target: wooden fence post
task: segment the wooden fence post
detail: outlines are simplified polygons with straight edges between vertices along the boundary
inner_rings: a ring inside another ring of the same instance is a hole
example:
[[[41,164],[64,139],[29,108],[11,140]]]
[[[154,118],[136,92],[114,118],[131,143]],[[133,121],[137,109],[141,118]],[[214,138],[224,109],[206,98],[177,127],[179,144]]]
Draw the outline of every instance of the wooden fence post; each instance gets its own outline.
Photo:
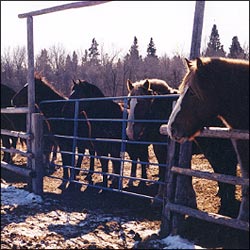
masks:
[[[169,202],[174,203],[176,184],[176,175],[171,172],[171,167],[177,165],[179,157],[179,144],[172,140],[169,140],[168,146],[168,150],[166,166],[165,181],[165,186],[164,193],[165,195],[163,201],[164,202],[163,207],[160,232],[160,237],[163,238],[167,237],[172,231],[172,224],[173,214],[170,210],[167,205]]]
[[[32,177],[32,192],[36,194],[41,195],[43,194],[43,185],[44,169],[45,167],[43,163],[43,118],[41,114],[39,113],[34,113],[31,115],[32,123],[31,121],[32,128],[31,126],[32,133],[34,137],[31,143],[32,147],[31,146],[34,156],[32,159],[32,169],[35,173],[35,176]]]
[[[192,181],[192,177],[188,176],[178,175],[176,181],[176,187],[175,194],[174,203],[177,204],[185,205],[192,208],[197,208],[196,198],[196,194],[193,188]],[[180,146],[179,161],[178,166],[182,168],[186,168],[191,169],[192,151],[192,142],[186,142]],[[179,234],[179,231],[182,230],[184,221],[185,220],[184,215],[176,213],[175,212],[173,216],[172,227],[172,233],[175,234]]]

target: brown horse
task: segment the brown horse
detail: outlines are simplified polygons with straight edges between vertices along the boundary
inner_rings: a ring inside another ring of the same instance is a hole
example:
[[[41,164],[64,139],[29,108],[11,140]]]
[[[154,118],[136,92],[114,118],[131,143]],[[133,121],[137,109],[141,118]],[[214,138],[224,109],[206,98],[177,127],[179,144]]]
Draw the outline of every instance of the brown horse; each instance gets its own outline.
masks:
[[[13,114],[1,113],[1,129],[4,129],[16,131],[26,131],[26,115],[24,114]],[[11,99],[16,93],[13,89],[6,85],[2,84],[1,85],[1,108],[11,107],[12,106],[11,101]],[[5,135],[1,135],[2,143],[3,147],[9,148],[14,147],[12,148],[16,148],[18,139],[17,137],[9,136]],[[6,152],[4,152],[3,158],[2,160],[8,163],[12,163],[12,158],[10,153]],[[23,144],[24,143],[24,139],[19,141]]]
[[[127,82],[129,93],[130,110],[127,127],[127,135],[132,140],[143,140],[152,142],[155,154],[159,163],[165,165],[159,168],[159,177],[161,181],[164,181],[166,168],[167,148],[163,145],[157,145],[157,142],[168,142],[169,138],[167,136],[160,134],[159,130],[161,125],[167,123],[169,117],[171,113],[173,101],[177,100],[179,96],[178,90],[172,88],[164,81],[157,79],[146,79],[133,83],[130,81]],[[197,138],[192,147],[192,154],[198,154],[203,153],[216,173],[222,173],[236,176],[237,158],[233,146],[230,140],[217,138]],[[235,186],[224,183],[218,183],[219,187],[219,191],[218,194],[221,199],[221,204],[219,214],[228,215],[233,217],[237,216],[238,212],[239,203],[235,198]],[[219,119],[210,120],[210,126],[223,126]],[[159,191],[159,195],[161,195],[161,188]]]
[[[98,157],[99,155],[102,168],[103,173],[104,171],[103,183],[106,188],[108,184],[107,174],[108,172],[108,160],[106,156],[111,155],[115,159],[111,160],[113,164],[113,173],[120,175],[120,159],[122,144],[122,142],[105,141],[106,138],[119,140],[122,136],[122,126],[123,128],[122,120],[126,113],[122,105],[109,98],[103,98],[105,97],[102,91],[95,85],[84,80],[77,81],[73,81],[72,93],[68,99],[84,99],[79,102],[79,116],[80,118],[83,111],[86,115],[86,118],[90,121],[92,142]],[[147,145],[131,144],[128,143],[124,148],[129,155],[132,162],[132,168],[131,173],[132,177],[136,177],[136,168],[138,158],[142,162],[148,162],[148,150]],[[73,102],[67,102],[64,107],[65,112],[68,112],[69,116],[74,112],[74,107]],[[142,164],[142,178],[146,179],[146,164]],[[112,178],[112,187],[117,188],[117,178]],[[103,138],[103,141],[93,140],[96,138]],[[129,180],[129,186],[133,183],[132,179]],[[91,98],[102,98],[98,100],[94,100]],[[122,121],[114,121],[119,118]],[[143,181],[141,185],[145,184]],[[111,121],[107,121],[108,118]]]
[[[180,88],[181,93],[176,105],[170,116],[168,124],[168,132],[171,138],[181,143],[195,138],[204,126],[210,126],[210,121],[217,117],[223,122],[225,126],[231,129],[249,130],[249,61],[223,58],[198,58],[192,62],[186,59],[188,71],[184,78]],[[249,141],[245,140],[238,140],[232,139],[233,144],[238,157],[243,178],[249,178]],[[243,186],[242,191],[242,200],[238,219],[249,221],[249,187]]]
[[[39,110],[44,116],[45,120],[49,126],[49,129],[45,130],[45,134],[53,134],[57,136],[51,137],[45,137],[46,141],[44,142],[45,146],[52,145],[57,145],[59,146],[63,164],[63,180],[59,188],[65,190],[70,179],[75,180],[76,175],[79,173],[78,169],[73,169],[76,168],[80,168],[83,157],[84,156],[80,155],[75,163],[75,157],[71,153],[74,146],[73,139],[64,137],[67,136],[73,136],[75,132],[80,136],[84,137],[88,137],[89,132],[89,128],[87,122],[80,122],[81,128],[75,131],[74,122],[66,118],[69,118],[67,113],[63,112],[63,108],[67,99],[68,98],[64,96],[58,91],[40,74],[36,73],[35,76],[35,103]],[[28,102],[28,83],[12,98],[12,103],[17,106],[26,106]],[[93,150],[88,141],[77,141],[76,144],[79,152],[85,152],[85,149]],[[69,188],[75,190],[82,187],[79,185],[76,187],[75,183],[70,183]],[[91,158],[90,164],[94,164],[94,162]],[[69,169],[68,166],[72,166],[73,168]]]

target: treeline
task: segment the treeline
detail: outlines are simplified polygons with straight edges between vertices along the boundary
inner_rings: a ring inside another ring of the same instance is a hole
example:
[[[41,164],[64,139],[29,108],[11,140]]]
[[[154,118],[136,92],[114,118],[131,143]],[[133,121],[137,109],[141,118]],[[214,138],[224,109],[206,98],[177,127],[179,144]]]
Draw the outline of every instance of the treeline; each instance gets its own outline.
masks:
[[[147,54],[144,58],[140,55],[138,47],[138,41],[135,36],[129,51],[124,58],[118,58],[118,54],[110,56],[106,53],[100,52],[97,41],[93,38],[90,48],[78,54],[75,50],[71,55],[67,53],[64,48],[57,46],[53,46],[48,49],[42,49],[39,55],[35,56],[35,71],[41,72],[55,87],[55,88],[68,97],[72,84],[72,79],[84,79],[97,85],[103,91],[106,96],[120,96],[127,95],[126,80],[130,79],[133,81],[149,78],[159,78],[165,80],[171,87],[178,87],[186,71],[183,55],[177,54],[171,58],[166,55],[159,57],[152,37],[150,40],[147,49]],[[12,51],[8,50],[3,52],[1,56],[1,84],[7,84],[17,91],[27,82],[27,59],[25,47],[17,47]],[[247,47],[244,51],[239,42],[237,36],[232,38],[232,42],[227,55],[224,50],[223,46],[220,42],[219,34],[216,25],[213,25],[209,41],[206,48],[202,52],[202,56],[216,56],[245,59],[249,60],[249,51]]]

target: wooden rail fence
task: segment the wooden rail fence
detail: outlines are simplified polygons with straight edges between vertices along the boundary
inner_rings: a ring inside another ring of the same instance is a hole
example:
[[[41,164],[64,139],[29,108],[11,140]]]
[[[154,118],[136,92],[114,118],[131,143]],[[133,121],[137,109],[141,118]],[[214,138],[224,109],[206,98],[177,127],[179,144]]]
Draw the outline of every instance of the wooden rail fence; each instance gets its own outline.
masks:
[[[184,216],[187,215],[210,222],[215,223],[242,230],[249,231],[249,222],[242,221],[217,214],[204,212],[197,209],[196,206],[196,198],[192,184],[192,179],[189,177],[194,177],[217,181],[234,185],[249,186],[249,179],[215,173],[211,173],[203,171],[193,170],[191,168],[191,161],[192,155],[191,150],[192,142],[187,142],[181,145],[180,146],[180,152],[178,156],[179,163],[176,163],[176,149],[177,143],[171,141],[169,148],[168,169],[166,178],[167,182],[165,196],[165,206],[163,212],[163,216],[161,228],[161,232],[162,236],[166,236],[170,234],[178,234],[179,230],[182,228],[184,220]],[[231,130],[224,128],[205,128],[203,132],[198,136],[202,137],[206,137],[229,138],[227,139],[235,138],[245,140],[249,140],[249,131]],[[167,125],[162,125],[160,129],[161,134],[167,135]],[[177,167],[176,164],[178,164],[182,167]]]

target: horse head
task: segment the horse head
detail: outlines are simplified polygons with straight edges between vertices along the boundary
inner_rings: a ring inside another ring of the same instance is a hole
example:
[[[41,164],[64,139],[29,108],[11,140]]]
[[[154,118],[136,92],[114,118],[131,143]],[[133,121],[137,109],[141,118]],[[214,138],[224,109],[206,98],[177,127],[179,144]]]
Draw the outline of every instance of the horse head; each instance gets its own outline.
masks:
[[[132,140],[142,140],[149,132],[152,128],[155,130],[156,125],[149,120],[164,118],[165,119],[169,118],[168,117],[168,113],[170,114],[172,107],[171,101],[167,102],[164,108],[163,102],[154,98],[158,95],[177,94],[176,90],[172,89],[165,81],[157,79],[147,79],[132,83],[129,79],[127,82],[127,87],[129,92],[128,96],[130,100],[129,101],[130,110],[129,113],[127,126],[126,131],[128,137]],[[168,109],[169,105],[171,109],[167,112],[166,108]]]

